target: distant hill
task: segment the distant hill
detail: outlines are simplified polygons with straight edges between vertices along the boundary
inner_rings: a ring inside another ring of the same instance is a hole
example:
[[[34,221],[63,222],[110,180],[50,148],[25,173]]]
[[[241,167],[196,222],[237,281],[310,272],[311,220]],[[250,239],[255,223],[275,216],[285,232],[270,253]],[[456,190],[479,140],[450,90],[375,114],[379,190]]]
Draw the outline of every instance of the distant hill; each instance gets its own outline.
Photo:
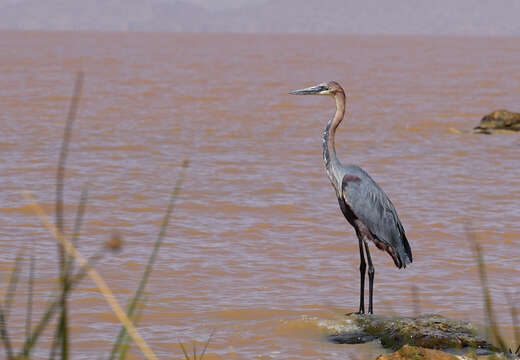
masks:
[[[520,35],[520,0],[443,0],[429,1],[407,0],[328,0],[323,2],[302,0],[268,0],[239,8],[220,11],[212,11],[183,1],[147,0],[107,0],[103,1],[55,0],[26,0],[0,8],[0,28],[20,29],[71,30],[161,31],[186,32],[305,33],[396,34],[447,34],[470,35]]]
[[[129,0],[82,1],[74,0],[26,0],[0,9],[0,28],[33,30],[34,29],[57,30],[102,30],[125,31],[131,30],[154,31],[160,30],[173,31],[202,31],[204,24],[209,18],[209,13],[205,10],[194,5],[182,2],[177,2],[170,4],[153,0],[149,1]]]

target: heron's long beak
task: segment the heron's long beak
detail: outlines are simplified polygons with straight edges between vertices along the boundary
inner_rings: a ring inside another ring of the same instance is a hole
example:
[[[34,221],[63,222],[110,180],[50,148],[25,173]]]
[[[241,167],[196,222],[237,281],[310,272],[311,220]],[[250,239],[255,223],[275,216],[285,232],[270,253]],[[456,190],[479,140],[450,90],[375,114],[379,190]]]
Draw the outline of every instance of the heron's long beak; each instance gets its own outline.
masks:
[[[320,84],[318,85],[302,89],[291,91],[290,90],[289,94],[298,95],[313,95],[320,94],[325,91],[328,90],[327,88],[324,84]]]

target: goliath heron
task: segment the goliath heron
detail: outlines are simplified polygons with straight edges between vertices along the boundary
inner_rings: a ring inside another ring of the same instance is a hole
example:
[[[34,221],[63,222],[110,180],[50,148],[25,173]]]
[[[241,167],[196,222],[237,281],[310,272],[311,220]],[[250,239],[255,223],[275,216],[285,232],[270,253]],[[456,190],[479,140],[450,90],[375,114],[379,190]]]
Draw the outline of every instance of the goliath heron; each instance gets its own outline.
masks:
[[[376,247],[389,253],[398,268],[405,268],[407,264],[412,263],[412,253],[403,228],[393,204],[385,193],[365,171],[356,165],[343,165],[337,158],[335,148],[335,131],[343,119],[345,111],[345,93],[343,89],[337,82],[332,81],[307,88],[293,91],[289,94],[300,95],[326,95],[334,97],[336,104],[336,112],[334,116],[327,124],[322,136],[323,159],[328,177],[335,190],[341,211],[347,220],[354,228],[359,241],[360,263],[360,297],[359,314],[364,314],[364,295],[366,264],[364,254],[365,252],[368,263],[369,291],[369,304],[368,313],[373,314],[373,294],[374,270],[368,244],[370,240]]]

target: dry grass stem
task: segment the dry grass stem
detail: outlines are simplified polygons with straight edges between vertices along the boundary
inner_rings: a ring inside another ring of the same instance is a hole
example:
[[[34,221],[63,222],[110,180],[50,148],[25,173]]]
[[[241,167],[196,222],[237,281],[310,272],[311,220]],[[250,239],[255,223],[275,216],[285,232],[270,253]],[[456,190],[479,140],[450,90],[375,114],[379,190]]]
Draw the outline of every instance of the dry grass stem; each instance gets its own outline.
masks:
[[[13,354],[12,348],[10,340],[8,333],[7,326],[4,315],[4,312],[2,307],[0,307],[0,337],[2,340],[6,354],[8,360],[14,359]]]
[[[157,360],[157,358],[141,336],[131,321],[118,303],[112,292],[106,283],[97,271],[93,268],[89,266],[87,259],[82,256],[75,248],[70,241],[70,240],[63,236],[51,222],[40,205],[36,203],[33,195],[28,192],[24,192],[24,197],[29,203],[33,210],[39,217],[43,224],[59,242],[67,254],[75,259],[82,266],[87,267],[87,273],[98,287],[100,291],[110,306],[133,340],[143,353],[147,359]]]
[[[127,317],[132,317],[136,306],[143,295],[147,282],[157,258],[158,252],[166,233],[170,218],[172,213],[184,179],[184,171],[189,167],[189,162],[186,158],[183,162],[177,181],[171,194],[166,212],[157,238],[156,238],[152,252],[148,260],[147,264],[135,293],[128,306],[127,313]],[[122,327],[116,339],[108,360],[114,360],[117,353],[122,345],[125,334],[125,329]]]

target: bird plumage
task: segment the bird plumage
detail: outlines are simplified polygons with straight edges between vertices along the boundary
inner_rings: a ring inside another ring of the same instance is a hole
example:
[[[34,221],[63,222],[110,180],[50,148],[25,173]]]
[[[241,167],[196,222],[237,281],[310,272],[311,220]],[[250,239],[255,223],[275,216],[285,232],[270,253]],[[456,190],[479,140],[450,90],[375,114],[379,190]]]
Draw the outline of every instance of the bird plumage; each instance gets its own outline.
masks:
[[[341,199],[349,206],[353,213],[368,229],[375,239],[372,239],[377,247],[379,241],[383,243],[377,248],[387,251],[392,257],[396,266],[399,268],[405,267],[412,262],[412,257],[411,250],[402,225],[393,204],[386,194],[369,175],[364,170],[357,166],[353,165],[343,166],[343,179],[347,178],[347,181],[342,180]],[[348,181],[349,178],[356,178],[357,181]]]
[[[364,170],[355,165],[343,165],[336,156],[335,147],[335,131],[343,119],[345,112],[345,94],[343,88],[336,82],[332,81],[307,88],[290,92],[290,94],[303,95],[330,95],[334,97],[336,102],[336,112],[334,116],[327,124],[322,136],[323,160],[327,175],[335,191],[340,208],[348,222],[354,227],[359,241],[360,257],[361,261],[360,266],[361,279],[360,286],[360,304],[359,313],[364,313],[364,282],[366,266],[364,253],[368,262],[369,288],[369,313],[373,313],[372,300],[373,290],[374,270],[368,245],[369,241],[373,242],[378,248],[389,253],[398,268],[404,268],[413,261],[410,246],[394,206],[386,194]]]

